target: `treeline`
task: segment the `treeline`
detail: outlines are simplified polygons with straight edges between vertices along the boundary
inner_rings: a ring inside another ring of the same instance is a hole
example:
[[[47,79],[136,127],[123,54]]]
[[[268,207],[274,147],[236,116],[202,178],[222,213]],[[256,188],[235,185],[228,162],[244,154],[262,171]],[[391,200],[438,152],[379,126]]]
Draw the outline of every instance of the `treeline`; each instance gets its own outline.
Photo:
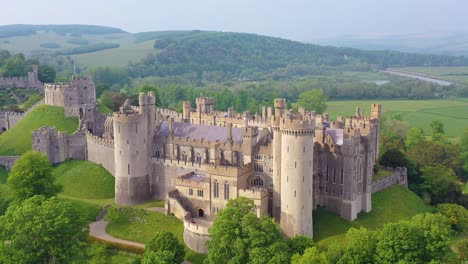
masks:
[[[112,43],[97,43],[91,45],[73,48],[66,49],[55,52],[54,55],[72,55],[88,53],[115,48],[121,47],[120,46],[120,44]]]
[[[281,77],[292,77],[297,74],[301,76],[315,74],[322,67],[332,67],[339,70],[368,70],[372,67],[423,66],[459,66],[468,65],[468,59],[463,57],[457,57],[415,54],[392,51],[367,51],[355,49],[320,46],[271,37],[261,36],[252,34],[194,31],[175,34],[162,34],[156,37],[154,47],[162,51],[144,58],[139,62],[128,65],[129,74],[133,77],[194,75],[199,80],[210,80],[214,79],[229,80],[234,79],[247,80],[252,79],[256,80],[263,79],[277,71],[282,73]],[[150,38],[152,34],[148,33],[145,37]]]
[[[38,71],[39,75],[39,80],[44,83],[49,82],[54,82],[56,77],[56,71],[51,66],[40,64],[39,60],[34,58],[26,59],[24,54],[20,53],[13,55],[8,52],[4,50],[0,50],[0,77],[16,77],[27,76],[28,72],[32,71],[32,65],[38,65],[39,67]]]
[[[88,25],[21,25],[10,25],[0,26],[0,38],[4,38],[18,36],[23,36],[32,35],[39,31],[48,31],[55,32],[62,35],[69,34],[79,35],[82,34],[104,34],[123,33],[127,33],[120,29],[111,27]]]

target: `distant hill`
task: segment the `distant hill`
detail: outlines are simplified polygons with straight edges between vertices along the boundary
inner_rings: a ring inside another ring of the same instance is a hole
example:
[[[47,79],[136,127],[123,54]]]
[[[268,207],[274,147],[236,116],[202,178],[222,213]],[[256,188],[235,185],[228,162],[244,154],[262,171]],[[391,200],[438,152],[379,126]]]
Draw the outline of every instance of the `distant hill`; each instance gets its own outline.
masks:
[[[111,27],[90,25],[34,25],[18,24],[16,25],[10,25],[0,26],[0,38],[19,36],[32,35],[39,31],[48,31],[57,33],[62,35],[69,34],[94,34],[94,35],[122,33],[127,33],[120,29]]]
[[[385,50],[383,49],[396,50],[406,52],[432,54],[458,56],[468,56],[468,32],[452,33],[440,32],[442,33],[422,34],[392,35],[386,36],[377,36],[373,37],[365,36],[342,36],[330,38],[321,38],[309,41],[321,45],[329,45],[341,47],[349,47],[370,50]]]
[[[196,78],[205,75],[213,75],[217,78],[241,78],[256,79],[268,76],[274,78],[295,75],[319,74],[330,67],[336,70],[361,70],[372,67],[378,67],[382,68],[408,65],[441,66],[459,66],[468,65],[468,58],[432,55],[414,54],[387,50],[381,51],[368,51],[350,48],[340,48],[328,46],[322,46],[283,39],[252,34],[202,31],[177,31],[173,32],[150,32],[138,34],[139,38],[146,40],[153,38],[155,41],[154,46],[158,51],[129,66],[129,71],[132,77],[192,75]]]

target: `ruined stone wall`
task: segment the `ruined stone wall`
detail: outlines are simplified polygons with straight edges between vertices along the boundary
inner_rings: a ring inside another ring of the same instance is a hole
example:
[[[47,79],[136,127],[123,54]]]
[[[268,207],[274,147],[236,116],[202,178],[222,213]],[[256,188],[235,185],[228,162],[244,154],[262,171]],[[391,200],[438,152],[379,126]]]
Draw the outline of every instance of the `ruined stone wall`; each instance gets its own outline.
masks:
[[[114,148],[114,144],[112,140],[103,139],[91,134],[92,133],[86,132],[86,141],[87,149],[86,147],[87,155],[87,159],[95,163],[100,164],[108,171],[113,175],[115,174],[115,169]]]
[[[4,112],[0,111],[0,134],[10,129],[14,126],[38,106],[44,103],[44,100],[41,100],[35,104],[29,108],[29,109],[22,113],[16,112],[7,112],[9,111]]]

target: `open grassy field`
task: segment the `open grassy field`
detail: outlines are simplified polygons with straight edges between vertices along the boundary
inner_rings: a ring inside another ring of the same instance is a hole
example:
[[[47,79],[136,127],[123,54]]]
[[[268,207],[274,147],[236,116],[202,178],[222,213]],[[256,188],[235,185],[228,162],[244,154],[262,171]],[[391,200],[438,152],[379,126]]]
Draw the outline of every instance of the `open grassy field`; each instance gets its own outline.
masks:
[[[183,241],[183,223],[175,217],[171,215],[166,215],[156,212],[152,212],[140,209],[128,209],[121,212],[119,218],[116,220],[110,221],[106,229],[107,233],[115,237],[143,243],[149,242],[158,232],[167,231],[173,233],[181,243],[185,245]],[[194,252],[185,246],[186,250],[186,254],[185,259],[190,261],[193,263],[203,263],[205,255]]]
[[[314,239],[319,242],[319,246],[325,247],[331,243],[337,242],[342,243],[345,241],[345,234],[348,229],[352,227],[358,228],[363,227],[374,229],[382,227],[385,223],[396,222],[402,220],[407,220],[419,213],[431,212],[433,210],[431,206],[426,205],[422,199],[414,193],[403,187],[399,186],[392,186],[382,191],[378,192],[372,196],[372,212],[359,214],[357,220],[350,222],[341,218],[335,214],[321,208],[314,211]]]
[[[444,125],[446,133],[449,137],[457,137],[462,134],[463,128],[468,127],[468,99],[441,100],[373,100],[351,101],[332,101],[328,102],[328,111],[333,119],[338,115],[348,116],[353,115],[357,106],[361,108],[365,114],[370,114],[370,105],[374,103],[381,103],[384,116],[389,116],[397,114],[401,114],[404,120],[407,121],[410,127],[419,127],[423,128],[426,135],[431,135],[430,123],[434,120],[440,120]]]
[[[41,127],[46,126],[55,126],[60,131],[64,131],[70,134],[76,130],[78,126],[78,118],[73,118],[65,117],[63,108],[45,105],[41,105],[35,109],[11,129],[0,135],[0,156],[17,156],[21,155],[27,151],[32,149],[32,132]]]
[[[411,72],[420,73],[432,76],[462,84],[468,85],[468,67],[403,67],[397,69]]]

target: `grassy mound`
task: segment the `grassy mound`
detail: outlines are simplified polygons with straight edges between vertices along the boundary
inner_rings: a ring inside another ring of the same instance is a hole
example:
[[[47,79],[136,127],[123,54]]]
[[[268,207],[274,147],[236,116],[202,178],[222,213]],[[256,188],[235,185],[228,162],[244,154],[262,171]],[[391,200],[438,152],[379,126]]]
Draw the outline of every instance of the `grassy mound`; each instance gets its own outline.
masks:
[[[172,233],[177,237],[179,241],[185,245],[183,242],[183,223],[175,217],[170,215],[166,215],[156,212],[152,212],[140,209],[128,208],[121,208],[117,211],[119,215],[116,219],[112,219],[106,229],[107,233],[115,237],[143,243],[147,243],[154,237],[157,232],[167,231]],[[192,251],[186,247],[186,254],[185,258],[193,263],[203,263],[204,255]]]
[[[0,156],[17,156],[21,155],[27,151],[32,149],[32,132],[37,129],[44,126],[55,126],[60,131],[65,131],[71,134],[78,128],[78,118],[73,118],[65,117],[63,108],[45,105],[41,105],[31,112],[11,129],[0,135]]]
[[[114,197],[114,178],[109,172],[100,165],[88,161],[70,160],[62,163],[53,169],[53,175],[56,177],[57,183],[63,186],[62,194],[67,197],[93,199],[106,199]]]
[[[431,206],[426,205],[422,199],[414,193],[407,189],[401,186],[393,186],[376,193],[372,197],[372,212],[359,214],[357,220],[350,222],[341,218],[335,214],[324,209],[320,208],[315,211],[313,216],[314,222],[314,240],[320,241],[319,246],[325,246],[330,243],[344,241],[344,235],[349,228],[353,227],[357,228],[361,227],[372,228],[380,228],[385,224],[391,222],[396,222],[402,220],[407,220],[419,213],[431,212],[433,210]]]

